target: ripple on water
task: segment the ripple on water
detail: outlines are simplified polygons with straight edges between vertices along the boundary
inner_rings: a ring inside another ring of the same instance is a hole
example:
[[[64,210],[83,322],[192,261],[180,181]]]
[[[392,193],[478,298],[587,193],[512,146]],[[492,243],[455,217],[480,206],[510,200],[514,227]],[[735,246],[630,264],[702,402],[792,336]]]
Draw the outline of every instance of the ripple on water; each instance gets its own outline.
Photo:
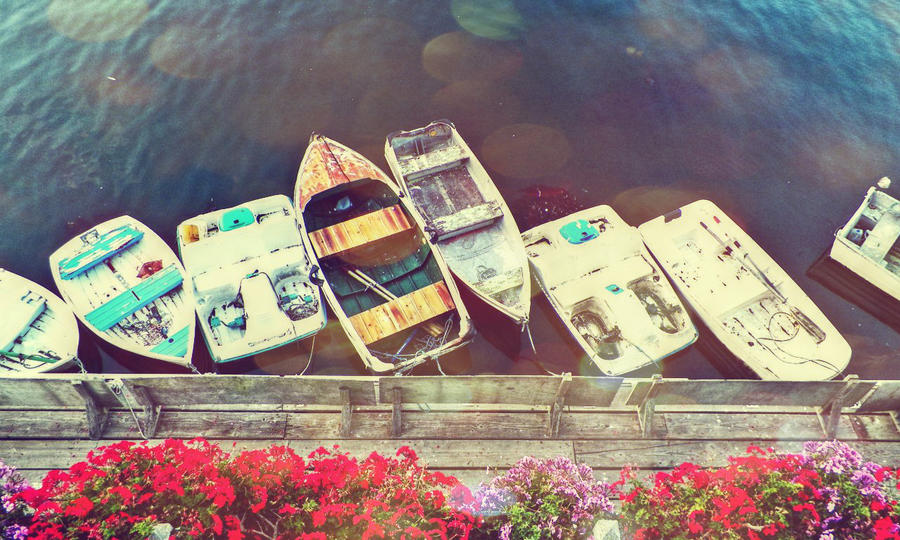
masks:
[[[564,166],[572,154],[571,147],[564,133],[552,127],[527,123],[506,125],[492,133],[483,142],[481,152],[485,165],[505,176],[520,179],[538,178],[550,174]]]
[[[525,30],[525,22],[512,0],[451,0],[451,13],[460,27],[477,36],[495,40],[509,40],[516,39]]]
[[[485,81],[496,81],[506,79],[516,74],[521,67],[523,59],[521,51],[512,44],[477,37],[467,33],[457,31],[443,34],[434,38],[426,44],[422,52],[422,60],[424,68],[430,75],[445,82],[470,80]]]
[[[728,46],[723,46],[700,58],[694,65],[693,72],[701,84],[714,94],[729,96],[748,93],[766,86],[769,81],[778,76],[778,68],[774,61],[762,53],[744,48]]]
[[[47,18],[52,27],[65,36],[79,41],[90,42],[104,42],[123,38],[129,36],[144,23],[149,11],[147,3],[143,0],[52,0],[47,9]]]
[[[453,82],[435,92],[430,101],[434,116],[452,120],[471,146],[475,139],[480,139],[486,136],[498,126],[514,123],[518,120],[522,108],[521,100],[509,86],[503,83],[485,80],[479,81],[468,80]]]
[[[129,107],[148,104],[159,95],[159,88],[154,84],[149,82],[133,67],[126,64],[121,60],[109,60],[80,70],[73,75],[73,80],[76,87],[81,88],[90,105],[107,104],[116,106]]]
[[[653,48],[665,52],[695,53],[700,51],[707,45],[707,36],[703,26],[696,22],[678,18],[671,18],[651,16],[639,18],[637,23],[640,30],[646,37],[656,42]]]
[[[241,131],[250,138],[268,145],[278,147],[293,147],[304,146],[312,131],[326,132],[333,118],[333,107],[329,100],[312,87],[302,84],[294,84],[287,86],[270,87],[257,94],[247,96],[237,107],[234,112],[236,121]]]
[[[190,23],[177,23],[171,25],[160,35],[154,39],[150,46],[150,59],[157,68],[166,73],[184,79],[204,79],[239,69],[244,60],[241,54],[246,37],[235,33],[224,34],[218,29],[204,27]]]
[[[421,50],[421,41],[416,31],[409,25],[391,18],[375,17],[355,19],[343,22],[332,28],[322,40],[318,52],[322,61],[318,77],[324,77],[342,89],[357,92],[363,91],[368,84],[390,80],[396,84],[416,80],[420,71],[418,58]]]
[[[818,125],[807,129],[805,133],[797,133],[795,143],[795,152],[792,159],[791,168],[794,176],[806,179],[810,189],[820,188],[863,192],[872,182],[885,175],[891,165],[892,149],[883,143],[864,138],[856,133],[850,132],[840,125]]]

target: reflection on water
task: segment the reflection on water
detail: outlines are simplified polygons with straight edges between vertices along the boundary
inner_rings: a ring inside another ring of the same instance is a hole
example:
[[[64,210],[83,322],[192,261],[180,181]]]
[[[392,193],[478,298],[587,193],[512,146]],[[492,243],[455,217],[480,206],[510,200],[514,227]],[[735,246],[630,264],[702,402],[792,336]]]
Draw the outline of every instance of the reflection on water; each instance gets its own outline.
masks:
[[[494,40],[513,40],[525,29],[525,21],[512,0],[451,0],[451,13],[461,27],[474,35]]]
[[[0,28],[3,91],[0,103],[0,201],[3,205],[0,265],[52,287],[45,259],[67,238],[101,220],[126,212],[145,222],[174,246],[174,224],[181,218],[275,193],[290,193],[309,132],[316,130],[348,143],[384,168],[383,139],[391,131],[419,126],[441,117],[452,120],[489,170],[522,229],[604,202],[635,224],[700,197],[712,199],[740,221],[819,304],[840,330],[854,334],[860,371],[900,350],[900,336],[810,281],[804,274],[875,178],[900,175],[900,143],[896,117],[900,102],[893,79],[900,68],[900,13],[895,2],[725,2],[712,7],[699,0],[608,0],[559,4],[506,0],[285,2],[278,0],[185,3],[174,0],[8,0]],[[582,356],[538,297],[531,317],[537,357],[517,328],[504,328],[477,299],[467,302],[481,333],[470,348],[446,359],[443,371],[486,373],[582,372]],[[312,373],[357,374],[361,364],[334,321],[317,339]],[[693,347],[661,366],[668,376],[721,376]],[[289,372],[301,364],[276,357],[261,359],[256,369]],[[433,365],[416,373],[437,373]]]
[[[47,8],[46,16],[50,24],[60,33],[75,40],[87,42],[104,42],[123,38],[130,35],[144,23],[149,11],[147,3],[143,0],[53,0]]]
[[[521,51],[509,42],[498,42],[474,36],[464,32],[450,32],[439,36],[429,41],[423,49],[422,58],[424,69],[432,76],[443,81],[495,81],[507,79],[515,74],[521,67],[523,59]]]
[[[538,178],[553,173],[564,165],[571,156],[571,148],[565,134],[557,129],[546,126],[524,123],[501,127],[489,135],[482,144],[482,160],[487,167],[505,176],[513,178]]]

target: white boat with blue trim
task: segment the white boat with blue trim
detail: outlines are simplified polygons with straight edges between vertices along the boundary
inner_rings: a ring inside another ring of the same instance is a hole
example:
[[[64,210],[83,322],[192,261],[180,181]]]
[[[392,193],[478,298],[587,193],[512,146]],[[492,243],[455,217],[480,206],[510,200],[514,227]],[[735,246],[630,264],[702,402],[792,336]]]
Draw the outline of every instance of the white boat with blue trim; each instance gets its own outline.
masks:
[[[77,321],[70,307],[59,297],[40,285],[0,267],[0,309],[3,313],[0,323],[0,376],[41,373],[60,370],[69,366],[76,360],[79,338]]]
[[[506,203],[488,174],[452,123],[446,120],[438,120],[418,129],[394,132],[386,137],[385,156],[393,174],[423,220],[423,228],[443,257],[452,273],[476,295],[490,306],[520,325],[526,325],[529,319],[531,296],[531,282],[528,271],[528,261],[517,225]]]
[[[644,246],[637,230],[619,217],[611,207],[602,204],[541,225],[525,232],[522,236],[535,278],[564,324],[592,362],[606,375],[621,375],[654,363],[692,344],[697,339],[697,332],[687,312],[662,272]]]
[[[706,200],[699,200],[638,226],[644,241],[690,306],[739,363],[732,365],[744,374],[766,380],[826,380],[836,377],[847,367],[852,352],[849,344],[808,296],[764,250],[715,204]]]
[[[184,269],[174,252],[160,237],[139,221],[129,216],[121,216],[100,224],[67,242],[50,256],[50,267],[56,286],[79,320],[105,341],[128,352],[186,367],[191,365],[195,324],[192,296],[183,286]]]
[[[214,362],[225,363],[266,351],[315,334],[326,325],[326,316],[319,286],[318,269],[315,258],[305,249],[291,200],[285,195],[276,195],[244,203],[239,206],[203,214],[182,222],[178,227],[178,248],[188,274],[189,287],[196,302],[196,310],[202,331]]]

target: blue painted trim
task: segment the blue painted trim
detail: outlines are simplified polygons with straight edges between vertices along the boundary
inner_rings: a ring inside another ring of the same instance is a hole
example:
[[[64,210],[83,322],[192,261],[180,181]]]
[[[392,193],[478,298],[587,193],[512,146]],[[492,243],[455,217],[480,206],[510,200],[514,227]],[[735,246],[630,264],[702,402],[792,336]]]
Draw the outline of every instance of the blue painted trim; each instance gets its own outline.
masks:
[[[85,315],[85,320],[102,332],[111,328],[127,317],[131,315],[182,284],[184,278],[176,265],[171,265],[147,278],[137,285],[123,292]]]
[[[183,327],[183,328],[174,334],[170,335],[168,339],[157,345],[151,349],[152,353],[163,355],[183,358],[187,354],[190,325]]]
[[[80,275],[91,268],[133,245],[142,239],[144,233],[128,225],[126,225],[112,230],[100,237],[97,242],[93,243],[82,252],[70,258],[65,258],[59,261],[59,269],[60,277],[64,280],[70,280]]]

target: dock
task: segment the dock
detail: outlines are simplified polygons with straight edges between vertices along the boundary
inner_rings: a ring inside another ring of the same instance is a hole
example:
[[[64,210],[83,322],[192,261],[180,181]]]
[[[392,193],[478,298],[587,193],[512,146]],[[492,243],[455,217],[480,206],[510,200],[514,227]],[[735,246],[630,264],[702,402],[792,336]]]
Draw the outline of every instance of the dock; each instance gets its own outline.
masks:
[[[886,465],[900,465],[900,380],[860,380],[853,375],[841,380],[806,382],[746,380],[691,380],[687,379],[509,375],[420,377],[82,374],[0,378],[0,458],[17,467],[30,482],[39,482],[49,470],[66,468],[85,457],[89,450],[121,440],[151,440],[203,437],[229,451],[285,444],[301,454],[332,445],[361,458],[373,451],[392,453],[402,445],[410,446],[431,469],[454,475],[473,488],[491,472],[506,470],[523,456],[563,456],[592,467],[599,478],[616,479],[621,466],[630,465],[646,471],[668,469],[688,460],[705,467],[726,465],[728,455],[742,455],[750,443],[787,452],[800,450],[804,441],[841,439],[859,450],[865,458]]]

